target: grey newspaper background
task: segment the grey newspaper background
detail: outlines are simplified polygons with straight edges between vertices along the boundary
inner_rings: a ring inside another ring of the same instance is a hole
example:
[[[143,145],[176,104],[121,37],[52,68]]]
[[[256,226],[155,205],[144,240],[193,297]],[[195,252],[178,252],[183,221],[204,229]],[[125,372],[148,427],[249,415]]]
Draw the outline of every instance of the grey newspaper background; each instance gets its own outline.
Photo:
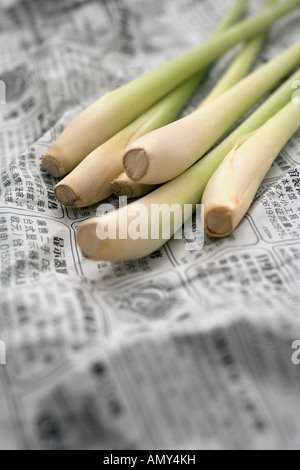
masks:
[[[75,232],[82,222],[96,213],[97,206],[72,210],[57,203],[53,191],[55,180],[41,168],[41,156],[70,120],[89,103],[109,91],[207,38],[230,4],[231,0],[124,0],[80,1],[2,0],[0,4],[0,77],[7,85],[6,104],[0,105],[0,148],[2,175],[0,206],[0,255],[1,259],[0,340],[6,344],[6,365],[0,365],[0,448],[37,449],[223,449],[300,448],[300,366],[292,363],[292,343],[300,338],[299,294],[300,267],[300,132],[296,134],[273,165],[245,219],[233,235],[223,240],[206,239],[204,250],[188,252],[183,241],[172,241],[147,258],[132,262],[91,262],[83,258],[75,243]],[[300,9],[273,26],[256,67],[299,39]],[[188,113],[213,85],[234,55],[236,48],[219,61],[184,112]],[[257,11],[262,2],[251,0],[250,12]]]

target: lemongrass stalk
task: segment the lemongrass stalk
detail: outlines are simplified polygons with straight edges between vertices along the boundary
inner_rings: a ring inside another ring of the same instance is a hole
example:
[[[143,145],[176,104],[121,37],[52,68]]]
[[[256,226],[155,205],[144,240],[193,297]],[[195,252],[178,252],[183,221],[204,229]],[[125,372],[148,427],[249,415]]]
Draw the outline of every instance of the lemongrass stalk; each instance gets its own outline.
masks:
[[[113,193],[111,185],[112,180],[123,171],[122,158],[123,153],[127,145],[131,142],[155,129],[168,123],[174,120],[184,105],[196,88],[201,77],[197,75],[182,85],[143,114],[137,119],[119,132],[92,152],[77,165],[75,169],[56,185],[54,189],[57,199],[66,206],[83,207],[93,204],[104,199]]]
[[[265,39],[265,35],[258,37],[254,40],[249,41],[240,52],[236,58],[218,83],[197,108],[198,109],[202,108],[214,101],[218,96],[220,96],[247,75],[247,74],[259,52]]]
[[[201,102],[197,109],[199,109],[211,102],[234,85],[246,75],[250,69],[258,54],[266,37],[266,33],[247,42],[246,44],[221,78],[205,100]],[[119,196],[125,196],[129,198],[140,197],[154,190],[158,185],[148,185],[135,182],[128,177],[125,172],[124,172],[112,181],[111,186],[113,193]],[[267,0],[264,5],[264,8],[274,6],[277,2],[277,0]]]
[[[118,196],[125,196],[130,199],[131,198],[137,198],[145,195],[157,188],[157,185],[146,185],[137,183],[133,181],[123,172],[118,176],[111,182],[111,187],[114,194]]]
[[[112,180],[123,171],[122,160],[122,155],[127,145],[143,135],[174,120],[206,74],[207,70],[202,70],[170,93],[159,102],[134,121],[92,152],[70,173],[54,187],[54,191],[57,198],[61,203],[67,206],[80,207],[91,205],[108,197],[113,193]],[[235,22],[244,11],[246,2],[238,0],[227,13],[215,33],[216,34],[229,27]],[[129,190],[128,185],[122,185],[123,189]],[[115,188],[120,182],[115,184]]]
[[[219,23],[215,30],[215,34],[225,31],[236,23],[243,17],[245,13],[249,3],[249,0],[235,0],[232,5],[225,14],[224,16]]]
[[[259,52],[265,39],[265,34],[248,42],[235,59],[209,95],[200,104],[197,109],[199,109],[210,103],[235,84],[247,74]],[[126,196],[129,198],[140,197],[154,190],[158,185],[144,184],[131,180],[124,172],[112,181],[111,186],[113,193],[119,196]],[[120,165],[118,169],[123,170],[122,160],[120,160]],[[267,4],[274,4],[274,0],[268,0]],[[60,183],[55,188],[59,188],[61,184],[66,184],[64,183]],[[133,142],[139,137],[136,135],[132,142]],[[83,171],[79,164],[78,170]],[[105,197],[109,195],[109,191],[106,192]],[[61,202],[63,202],[61,198],[59,198]]]
[[[125,152],[123,159],[124,169],[130,179],[146,184],[159,184],[170,180],[182,173],[206,153],[221,136],[258,100],[276,85],[280,80],[293,71],[300,62],[300,40],[275,58],[255,71],[208,105],[179,120],[152,132],[140,138],[129,146]]]
[[[199,202],[203,194],[209,180],[212,176],[226,156],[232,149],[241,136],[251,133],[261,126],[288,103],[292,99],[293,89],[293,84],[300,79],[300,69],[299,69],[290,77],[255,111],[235,130],[215,148],[183,174],[188,173],[191,178],[197,178],[198,186]],[[178,179],[180,182],[181,175]]]
[[[127,84],[107,94],[102,98],[91,105],[81,113],[70,123],[57,140],[48,150],[43,157],[42,163],[45,169],[54,176],[63,176],[70,171],[92,151],[135,119],[154,103],[181,83],[211,63],[223,53],[241,41],[253,37],[262,32],[278,19],[300,6],[300,0],[286,0],[286,1],[234,26],[228,30],[210,39]]]
[[[230,88],[244,77],[248,72],[256,58],[265,40],[266,34],[263,34],[256,38],[247,42],[246,44],[231,64],[217,84],[207,96],[199,105],[197,109],[202,108],[213,101],[219,96]],[[140,197],[153,191],[158,185],[142,184],[131,180],[124,172],[112,181],[111,186],[114,194],[118,196],[125,196],[129,198],[133,198]],[[265,5],[266,8],[276,4],[276,0],[268,0]]]
[[[228,68],[216,85],[196,109],[202,108],[212,102],[247,75],[264,43],[266,37],[266,33],[248,41]],[[277,0],[267,0],[262,8],[268,8],[277,4]]]
[[[204,204],[205,212],[204,220],[206,234],[216,237],[224,237],[230,234],[239,224],[248,210],[262,181],[281,150],[292,136],[300,127],[300,105],[290,102],[263,126],[249,136],[245,136],[226,157],[208,183],[203,195],[202,203]]]
[[[200,203],[205,187],[217,168],[236,143],[238,138],[245,134],[252,132],[261,126],[291,100],[294,91],[292,87],[294,82],[300,79],[300,68],[250,116],[225,140],[205,157],[178,177],[162,186],[139,200],[118,211],[118,221],[122,223],[132,220],[128,214],[128,207],[132,212],[142,204],[150,211],[153,204],[166,204],[171,206],[178,203],[182,210],[185,204],[192,204],[195,210],[196,203]],[[79,246],[86,257],[95,260],[103,259],[108,260],[130,260],[146,256],[159,249],[168,239],[162,238],[155,240],[151,237],[147,240],[131,240],[128,236],[123,239],[109,240],[100,240],[97,234],[99,221],[103,225],[108,220],[98,217],[85,222],[78,230],[77,239]],[[171,220],[170,229],[170,238],[179,227],[174,227]],[[144,222],[149,224],[149,229],[151,232],[151,221],[145,220]]]

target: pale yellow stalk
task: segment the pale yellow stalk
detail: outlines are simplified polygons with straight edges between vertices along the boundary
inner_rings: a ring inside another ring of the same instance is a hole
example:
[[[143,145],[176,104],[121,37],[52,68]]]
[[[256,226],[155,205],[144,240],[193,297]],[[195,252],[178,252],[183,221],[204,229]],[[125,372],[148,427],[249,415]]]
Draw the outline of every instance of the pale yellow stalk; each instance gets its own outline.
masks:
[[[226,131],[257,101],[297,67],[300,62],[300,40],[275,58],[255,71],[208,105],[183,118],[154,131],[140,138],[129,146],[124,154],[123,163],[126,174],[133,180],[145,184],[160,184],[170,180],[179,175],[192,165],[209,150]]]
[[[91,205],[104,199],[112,194],[112,190],[111,183],[114,178],[123,171],[122,160],[122,155],[127,145],[143,135],[161,126],[174,120],[198,84],[200,77],[196,76],[186,82],[159,102],[138,118],[88,155],[75,169],[56,185],[54,189],[57,199],[66,206],[83,207]]]
[[[300,105],[290,102],[263,126],[248,136],[242,137],[233,150],[229,153],[211,178],[204,192],[202,202],[205,208],[205,229],[207,234],[216,237],[223,237],[229,235],[239,224],[248,210],[263,179],[281,150],[300,126]]]

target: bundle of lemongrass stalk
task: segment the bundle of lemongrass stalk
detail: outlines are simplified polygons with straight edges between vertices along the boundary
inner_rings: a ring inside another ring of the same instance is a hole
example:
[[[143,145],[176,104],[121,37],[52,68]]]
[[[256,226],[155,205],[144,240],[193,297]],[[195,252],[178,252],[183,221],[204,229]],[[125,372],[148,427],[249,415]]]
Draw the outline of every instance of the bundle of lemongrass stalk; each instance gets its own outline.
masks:
[[[267,0],[261,13],[252,18],[238,22],[245,11],[247,0],[237,0],[211,39],[151,72],[108,94],[81,113],[65,130],[43,157],[43,166],[54,176],[66,176],[55,187],[55,195],[65,205],[83,207],[100,201],[113,193],[130,197],[144,197],[114,212],[85,222],[78,231],[77,240],[85,256],[92,259],[135,259],[147,255],[161,247],[185,222],[184,205],[191,204],[194,209],[202,201],[205,208],[205,229],[207,234],[218,237],[226,236],[234,230],[247,211],[262,180],[280,151],[300,125],[300,105],[292,101],[293,83],[300,78],[300,68],[231,134],[209,153],[209,149],[260,99],[269,92],[300,65],[300,41],[246,77],[263,44],[267,28],[275,21],[300,5],[300,0],[288,0],[279,4],[274,0]],[[174,120],[206,74],[209,65],[226,50],[243,40],[247,42],[215,88],[193,113],[182,119]],[[174,207],[173,216],[166,221],[160,219],[159,236],[152,238],[151,207],[155,205]],[[128,232],[119,237],[121,225],[123,231],[140,211],[141,205],[145,210],[138,223],[144,226],[148,235],[134,240]],[[115,236],[110,238],[99,236],[111,222],[115,225]],[[166,222],[170,225],[168,238],[164,237],[162,227]]]

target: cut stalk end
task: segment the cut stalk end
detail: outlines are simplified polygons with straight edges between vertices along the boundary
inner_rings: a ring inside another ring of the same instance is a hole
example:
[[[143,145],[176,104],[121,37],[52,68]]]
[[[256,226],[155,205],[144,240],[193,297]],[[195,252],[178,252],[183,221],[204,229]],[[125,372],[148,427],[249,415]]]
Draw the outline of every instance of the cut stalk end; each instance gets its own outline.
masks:
[[[59,162],[55,157],[45,154],[42,159],[42,165],[45,170],[52,176],[57,178],[63,176],[63,172],[62,174],[60,167]]]
[[[114,194],[118,196],[125,196],[129,198],[132,198],[133,196],[133,191],[131,187],[125,182],[122,182],[117,179],[115,179],[115,180],[111,182],[111,187]]]
[[[55,195],[59,202],[66,206],[73,206],[77,203],[78,198],[71,188],[69,186],[62,184],[57,184],[54,189]]]
[[[228,235],[232,232],[233,228],[232,219],[232,211],[228,207],[224,206],[225,207],[211,208],[207,211],[205,221],[205,230],[208,235],[214,237],[224,237]]]
[[[128,177],[134,181],[139,181],[146,173],[148,169],[149,162],[147,152],[143,149],[135,149],[127,151],[123,158],[123,165],[126,173]]]

